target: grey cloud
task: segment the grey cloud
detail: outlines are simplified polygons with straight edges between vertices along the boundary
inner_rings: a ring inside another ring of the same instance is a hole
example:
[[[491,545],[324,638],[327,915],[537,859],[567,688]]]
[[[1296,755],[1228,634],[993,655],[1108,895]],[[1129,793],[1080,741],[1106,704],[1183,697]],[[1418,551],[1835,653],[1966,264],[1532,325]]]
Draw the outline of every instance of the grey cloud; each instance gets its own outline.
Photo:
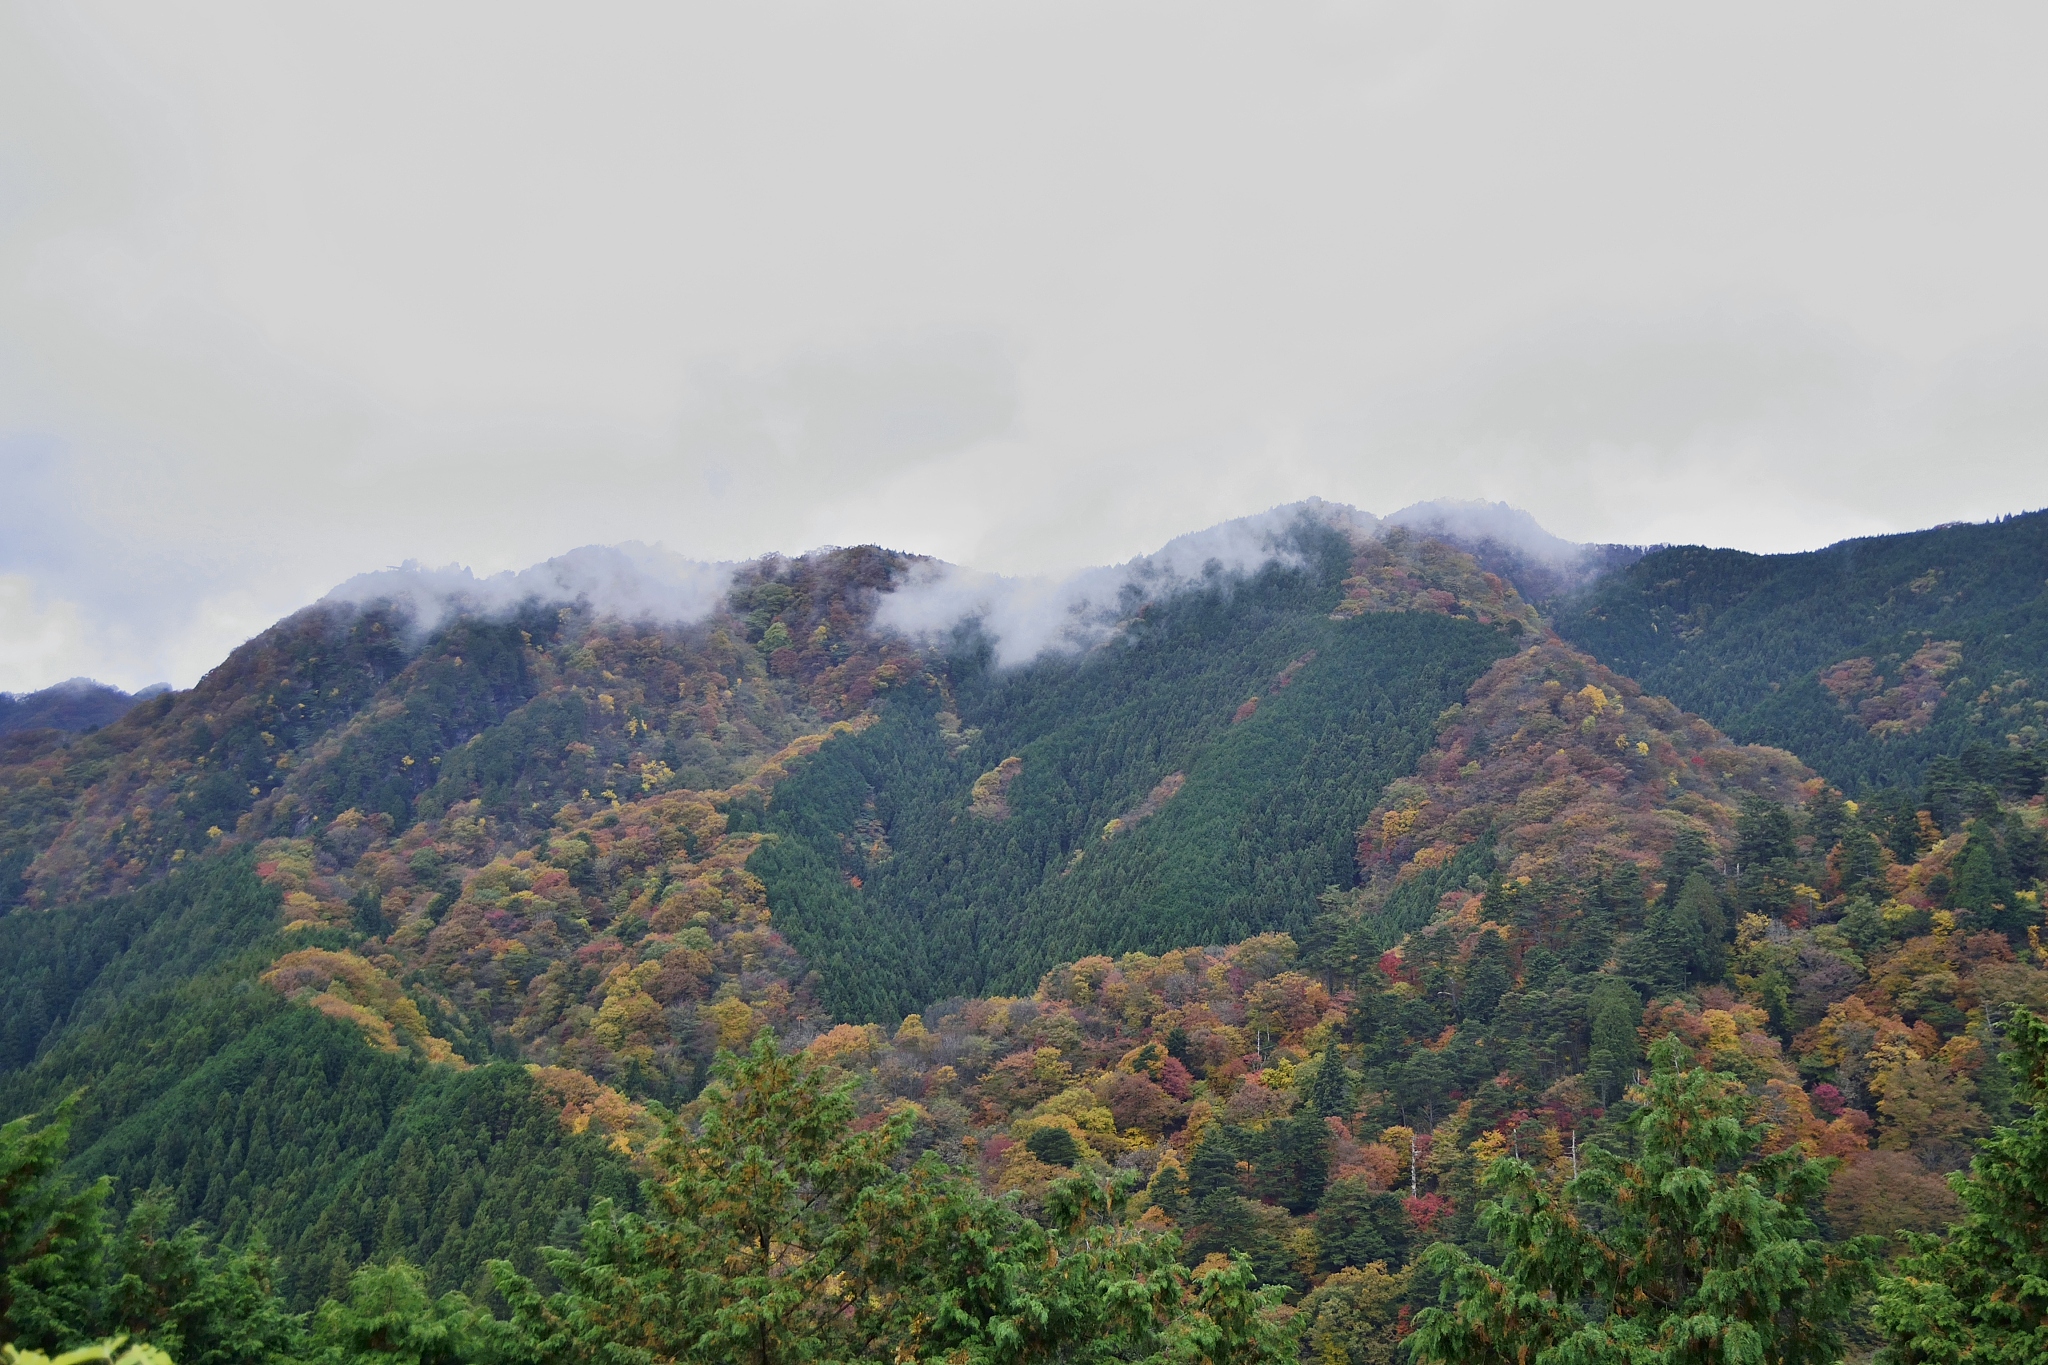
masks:
[[[1075,582],[1067,566],[1114,563],[1181,530],[1313,493],[1375,509],[1442,497],[1508,502],[1577,541],[1691,540],[1775,550],[2048,503],[2048,274],[2038,264],[2048,198],[2027,166],[2048,129],[2048,92],[2032,61],[2048,21],[2036,10],[1877,9],[1825,0],[1798,25],[1750,2],[1653,19],[1627,7],[978,5],[897,16],[810,0],[775,6],[624,6],[594,18],[518,3],[396,19],[320,2],[278,9],[262,24],[206,24],[173,7],[24,4],[0,7],[0,461],[13,460],[0,526],[0,685],[26,689],[73,674],[188,683],[237,641],[367,564],[464,562],[482,579],[575,545],[657,541],[706,562],[868,539],[1020,576],[1031,588],[962,580],[947,590],[1006,614],[1017,649],[1113,608],[1129,579]]]
[[[361,605],[384,599],[405,605],[419,629],[430,629],[453,610],[505,613],[527,602],[587,601],[599,614],[688,625],[706,617],[718,606],[733,578],[733,566],[692,560],[661,547],[630,542],[617,546],[585,546],[528,568],[480,576],[462,565],[427,567],[414,563],[356,576],[329,592],[323,601]]]
[[[1289,534],[1305,518],[1364,535],[1378,529],[1380,519],[1351,507],[1311,498],[1175,538],[1154,552],[1115,566],[1093,568],[1062,576],[1011,578],[935,561],[923,562],[877,606],[877,625],[921,637],[944,635],[963,623],[974,623],[992,642],[997,663],[1008,668],[1048,654],[1078,652],[1103,643],[1144,604],[1205,583],[1251,572],[1271,562],[1292,562],[1299,556],[1289,543]]]

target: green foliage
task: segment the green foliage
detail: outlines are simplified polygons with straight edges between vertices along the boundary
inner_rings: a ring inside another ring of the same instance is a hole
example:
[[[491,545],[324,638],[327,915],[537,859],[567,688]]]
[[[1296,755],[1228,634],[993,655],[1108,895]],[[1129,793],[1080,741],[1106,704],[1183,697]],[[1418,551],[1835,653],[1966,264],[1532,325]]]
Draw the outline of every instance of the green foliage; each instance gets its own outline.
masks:
[[[1052,1166],[1071,1167],[1079,1163],[1082,1157],[1081,1149],[1071,1132],[1064,1128],[1042,1128],[1032,1132],[1024,1143],[1034,1157]]]
[[[0,1312],[0,1339],[48,1350],[96,1333],[101,1312],[101,1275],[105,1236],[103,1206],[111,1187],[105,1179],[80,1189],[63,1177],[60,1166],[69,1144],[69,1111],[61,1107],[53,1120],[38,1127],[29,1115],[0,1126]]]
[[[248,857],[209,859],[140,891],[37,913],[0,916],[0,956],[10,967],[0,986],[0,1076],[28,1067],[59,1025],[72,1031],[90,1027],[127,1003],[203,975],[216,964],[269,938],[277,928],[278,894],[252,876]],[[31,1107],[17,1102],[7,1104],[1,1113]]]
[[[1810,1159],[1796,1148],[1759,1156],[1761,1129],[1742,1085],[1730,1076],[1684,1065],[1688,1053],[1673,1035],[1652,1049],[1653,1072],[1627,1125],[1633,1156],[1588,1150],[1582,1174],[1561,1185],[1544,1182],[1530,1165],[1508,1156],[1495,1162],[1484,1179],[1492,1198],[1480,1218],[1501,1258],[1498,1270],[1445,1243],[1431,1248],[1424,1261],[1443,1280],[1442,1306],[1418,1313],[1413,1348],[1418,1365],[1478,1365],[1482,1362],[1732,1362],[1740,1365],[1835,1361],[1841,1353],[1840,1325],[1856,1291],[1868,1281],[1875,1238],[1829,1246],[1820,1240],[1804,1206],[1824,1192],[1833,1162]]]
[[[1590,1001],[1591,1045],[1587,1071],[1604,1104],[1622,1096],[1634,1078],[1641,1054],[1638,1035],[1642,1014],[1642,1002],[1631,987],[1619,978],[1603,977],[1594,985]]]
[[[433,1298],[419,1269],[401,1259],[386,1264],[364,1266],[350,1278],[344,1296],[324,1302],[313,1320],[314,1349],[308,1354],[309,1365],[484,1365],[525,1360],[508,1325],[476,1307],[459,1291]]]
[[[759,1362],[868,1359],[975,1361],[1277,1360],[1284,1336],[1264,1315],[1274,1300],[1256,1291],[1243,1265],[1191,1275],[1175,1262],[1175,1239],[1145,1233],[1125,1218],[1129,1182],[1066,1181],[1048,1201],[1048,1227],[1020,1216],[926,1156],[904,1169],[894,1162],[911,1130],[908,1112],[856,1131],[849,1085],[764,1037],[744,1056],[723,1055],[697,1130],[675,1124],[653,1155],[652,1209],[643,1217],[601,1208],[586,1231],[582,1251],[548,1254],[563,1290],[545,1297],[508,1265],[496,1270],[527,1350],[549,1361]]]
[[[1377,1263],[1399,1267],[1407,1262],[1412,1229],[1406,1214],[1394,1194],[1374,1190],[1361,1179],[1339,1180],[1329,1187],[1316,1210],[1320,1268],[1327,1271],[1364,1267]]]
[[[108,1327],[150,1340],[182,1365],[216,1365],[280,1359],[296,1352],[302,1326],[276,1293],[276,1264],[259,1238],[238,1249],[213,1249],[196,1224],[167,1235],[169,1200],[159,1192],[138,1199],[109,1248]]]
[[[154,1195],[137,1203],[116,1235],[109,1237],[102,1209],[112,1185],[105,1177],[81,1188],[58,1168],[69,1138],[68,1105],[39,1128],[29,1116],[0,1127],[0,1337],[19,1360],[85,1337],[119,1334],[99,1347],[66,1353],[61,1359],[103,1360],[129,1336],[151,1344],[121,1353],[121,1360],[156,1363],[166,1351],[188,1365],[253,1365],[294,1356],[302,1330],[272,1290],[272,1263],[260,1244],[235,1251],[213,1250],[194,1226],[165,1237],[166,1200]]]
[[[1353,882],[1355,837],[1383,783],[1406,770],[1429,741],[1437,716],[1513,643],[1506,633],[1468,620],[1407,612],[1328,620],[1349,551],[1314,540],[1306,568],[1271,568],[1242,583],[1187,593],[1145,610],[1111,649],[1004,670],[972,651],[949,660],[961,740],[949,739],[943,697],[916,687],[889,696],[880,725],[832,741],[775,788],[763,825],[776,836],[748,864],[766,885],[779,927],[824,976],[827,1001],[841,1018],[891,1020],[949,995],[1023,989],[1062,958],[1243,939],[1264,930],[1307,926],[1325,889]],[[1011,755],[1022,759],[998,819],[968,813],[974,780]],[[1249,718],[1234,719],[1252,696],[1263,698]]]
[[[1300,1305],[1296,1326],[1306,1358],[1318,1365],[1395,1365],[1401,1358],[1400,1317],[1413,1272],[1388,1273],[1384,1264],[1373,1262],[1339,1271],[1307,1295]]]
[[[2048,560],[2048,513],[2037,512],[1988,523],[1853,540],[1808,553],[1767,556],[1689,546],[1657,551],[1597,581],[1556,613],[1558,631],[1643,685],[1704,716],[1738,740],[1790,749],[1846,789],[1916,785],[1931,758],[1960,755],[1973,741],[2004,750],[2011,735],[2024,747],[2039,748],[2048,733],[2048,622],[2041,565]],[[1912,687],[1911,658],[1932,640],[1958,643],[1961,659],[1904,706],[1860,714],[1862,704],[1886,700],[1878,689],[1831,694],[1821,674],[1844,661],[1864,660],[1889,688]]]
[[[2018,1122],[2002,1127],[1982,1145],[1968,1175],[1950,1179],[1965,1208],[1967,1217],[1944,1238],[1912,1236],[1914,1251],[1880,1286],[1873,1317],[1891,1340],[1881,1358],[1889,1365],[2015,1365],[2048,1359],[2048,1025],[2024,1009],[2013,1011],[2006,1030],[2012,1047],[2005,1059],[2031,1112]]]
[[[461,1072],[370,1049],[353,1026],[286,1003],[253,979],[279,952],[277,892],[254,878],[247,856],[207,859],[142,892],[0,919],[0,943],[11,949],[8,1001],[44,1001],[42,1030],[13,1032],[12,1066],[0,1066],[0,1114],[49,1109],[82,1091],[65,1114],[78,1139],[74,1170],[113,1177],[123,1192],[162,1191],[158,1229],[202,1221],[235,1246],[259,1239],[283,1257],[278,1288],[298,1308],[341,1291],[366,1258],[408,1257],[422,1267],[435,1291],[487,1288],[485,1261],[509,1256],[537,1272],[537,1250],[564,1215],[577,1220],[597,1197],[632,1198],[635,1186],[624,1162],[594,1135],[570,1135],[522,1068],[502,1064]],[[53,1346],[81,1337],[53,1328],[40,1339]]]

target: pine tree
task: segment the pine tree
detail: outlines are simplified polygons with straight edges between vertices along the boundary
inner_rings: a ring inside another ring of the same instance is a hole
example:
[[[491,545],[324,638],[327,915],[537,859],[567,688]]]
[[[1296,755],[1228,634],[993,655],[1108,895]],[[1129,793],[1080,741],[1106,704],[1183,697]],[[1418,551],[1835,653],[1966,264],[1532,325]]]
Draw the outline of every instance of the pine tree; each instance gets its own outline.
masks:
[[[1638,1033],[1643,1008],[1641,999],[1627,983],[1612,976],[1600,978],[1593,989],[1591,999],[1591,1042],[1588,1070],[1604,1104],[1623,1094],[1633,1079],[1640,1056]]]
[[[1913,1237],[1914,1254],[1902,1261],[1898,1275],[1882,1280],[1873,1316],[1891,1339],[1881,1358],[1890,1365],[2030,1365],[2048,1358],[2048,1025],[2023,1009],[2015,1010],[2006,1028],[2012,1048],[2004,1059],[2032,1112],[2019,1122],[1999,1128],[1974,1157],[1970,1174],[1950,1179],[1968,1214],[1947,1238]]]
[[[1419,1365],[1520,1365],[1574,1362],[1638,1365],[1823,1364],[1840,1356],[1839,1322],[1870,1273],[1874,1238],[1830,1246],[1819,1240],[1803,1206],[1826,1189],[1833,1162],[1811,1159],[1795,1148],[1759,1157],[1763,1126],[1739,1080],[1705,1069],[1689,1069],[1684,1044],[1669,1035],[1652,1050],[1654,1069],[1626,1126],[1636,1152],[1627,1158],[1596,1149],[1581,1151],[1582,1174],[1562,1185],[1544,1181],[1526,1162],[1502,1157],[1486,1174],[1492,1196],[1480,1219],[1502,1257],[1498,1270],[1445,1243],[1432,1247],[1421,1259],[1442,1281],[1441,1306],[1417,1314],[1413,1358]]]

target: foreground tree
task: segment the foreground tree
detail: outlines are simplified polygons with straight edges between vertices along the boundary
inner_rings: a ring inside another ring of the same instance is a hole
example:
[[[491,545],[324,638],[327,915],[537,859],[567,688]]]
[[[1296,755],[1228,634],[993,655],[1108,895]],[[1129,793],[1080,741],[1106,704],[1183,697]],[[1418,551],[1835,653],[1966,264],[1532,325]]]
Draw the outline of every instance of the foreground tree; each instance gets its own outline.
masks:
[[[1448,1245],[1433,1246],[1422,1259],[1443,1280],[1442,1303],[1417,1314],[1413,1352],[1417,1365],[1682,1365],[1797,1365],[1836,1361],[1842,1352],[1839,1324],[1854,1295],[1870,1278],[1875,1238],[1831,1246],[1820,1241],[1804,1208],[1824,1193],[1834,1161],[1808,1159],[1797,1147],[1759,1157],[1763,1128],[1738,1080],[1692,1066],[1682,1042],[1669,1035],[1652,1049],[1653,1075],[1633,1096],[1641,1106],[1627,1121],[1633,1156],[1581,1150],[1582,1174],[1563,1184],[1548,1183],[1521,1160],[1499,1159],[1485,1178],[1493,1199],[1481,1210],[1481,1221],[1502,1256],[1497,1270]]]
[[[746,1055],[722,1057],[697,1130],[675,1124],[652,1154],[651,1212],[643,1217],[599,1207],[579,1253],[552,1251],[547,1262],[565,1287],[545,1297],[503,1262],[492,1266],[527,1352],[543,1360],[632,1365],[656,1361],[753,1363],[872,1360],[998,1362],[1127,1360],[1245,1362],[1280,1359],[1282,1334],[1267,1318],[1276,1291],[1259,1291],[1242,1261],[1190,1273],[1178,1263],[1178,1242],[1129,1218],[1130,1182],[1075,1178],[1052,1188],[1044,1225],[995,1200],[929,1155],[899,1171],[895,1161],[914,1123],[908,1111],[857,1129],[850,1087],[803,1055],[785,1055],[765,1036]]]
[[[513,1329],[472,1305],[467,1296],[454,1291],[436,1298],[429,1293],[422,1272],[403,1260],[361,1267],[350,1279],[346,1297],[323,1302],[314,1320],[315,1349],[309,1359],[316,1365],[472,1365],[476,1363],[524,1360]]]
[[[1915,1253],[1900,1263],[1899,1274],[1881,1281],[1874,1317],[1891,1340],[1880,1358],[1892,1365],[2018,1365],[2048,1360],[2048,1026],[2025,1010],[2015,1010],[2006,1028],[2011,1048],[2003,1059],[2016,1077],[2016,1097],[2032,1108],[2022,1121],[2000,1128],[1983,1144],[1968,1173],[1949,1180],[1967,1213],[1946,1238],[1911,1237]]]
[[[260,1246],[231,1251],[212,1249],[195,1226],[167,1235],[168,1200],[158,1193],[141,1197],[116,1232],[110,1233],[104,1206],[112,1187],[105,1178],[83,1187],[64,1173],[71,1107],[67,1102],[45,1124],[28,1115],[0,1126],[0,1341],[24,1351],[57,1352],[102,1336],[133,1340],[122,1359],[150,1360],[159,1348],[184,1365],[253,1365],[295,1355],[302,1340],[302,1322],[288,1312],[272,1287],[271,1260]]]

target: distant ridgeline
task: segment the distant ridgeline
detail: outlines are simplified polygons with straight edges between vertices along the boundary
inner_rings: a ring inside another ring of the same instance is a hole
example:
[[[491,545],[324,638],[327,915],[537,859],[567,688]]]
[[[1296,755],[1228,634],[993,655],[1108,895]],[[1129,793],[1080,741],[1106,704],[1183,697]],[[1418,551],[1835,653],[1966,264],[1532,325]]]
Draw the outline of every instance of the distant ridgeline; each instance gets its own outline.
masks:
[[[1647,687],[1706,717],[1738,740],[1789,748],[1846,789],[1919,784],[1932,759],[1960,757],[1973,744],[2036,755],[2048,750],[2048,511],[1991,522],[1847,541],[1815,552],[1767,556],[1690,547],[1659,550],[1603,578],[1558,608],[1554,623],[1561,634]]]
[[[76,678],[27,694],[0,693],[0,736],[37,728],[74,732],[93,730],[117,720],[139,701],[170,690],[162,683],[131,694],[86,678]]]
[[[286,1297],[310,1308],[367,1259],[411,1258],[434,1290],[486,1290],[483,1262],[573,1241],[594,1199],[632,1200],[661,1113],[696,1104],[714,1055],[771,1032],[862,1078],[865,1111],[914,1100],[919,1142],[1035,1199],[1058,1168],[1129,1158],[1196,1251],[1256,1247],[1261,1276],[1301,1287],[1440,1234],[1475,1245],[1476,1151],[1608,1134],[1651,1030],[1675,1031],[1788,1106],[1785,1130],[1846,1153],[1893,1133],[1895,1164],[1865,1175],[1949,1211],[1938,1178],[2007,1104],[1985,1011],[2048,998],[2032,939],[2048,857],[2039,795],[2048,521],[2039,515],[1769,558],[1694,549],[1590,552],[1333,514],[1320,505],[1273,532],[1257,565],[1126,590],[1074,648],[1007,665],[983,628],[913,639],[876,622],[929,562],[868,546],[742,564],[709,614],[684,624],[603,614],[587,598],[422,612],[396,601],[322,602],[249,641],[190,691],[147,697],[100,726],[20,728],[0,751],[0,1118],[77,1101],[73,1170],[118,1176],[118,1206],[159,1188],[173,1216],[279,1252]]]

